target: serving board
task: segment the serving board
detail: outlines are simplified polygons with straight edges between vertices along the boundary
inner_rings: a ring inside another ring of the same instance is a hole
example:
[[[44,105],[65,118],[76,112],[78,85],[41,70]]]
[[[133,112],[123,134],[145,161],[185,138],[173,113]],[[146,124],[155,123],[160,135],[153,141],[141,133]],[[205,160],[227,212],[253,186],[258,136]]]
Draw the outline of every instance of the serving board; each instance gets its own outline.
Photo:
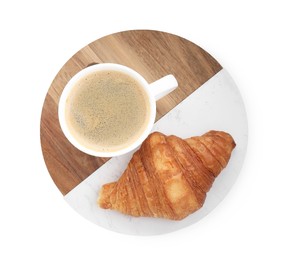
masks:
[[[150,83],[168,74],[173,74],[178,81],[179,87],[170,94],[157,102],[157,111],[156,122],[222,69],[221,65],[210,55],[197,45],[185,39],[175,35],[158,31],[144,30],[133,30],[113,34],[106,36],[91,43],[84,47],[68,60],[60,70],[53,81],[49,89],[44,102],[42,112],[40,130],[42,151],[47,168],[53,180],[63,195],[67,194],[109,160],[109,158],[101,158],[88,155],[80,151],[69,142],[61,131],[58,118],[58,104],[60,96],[66,84],[77,72],[90,65],[98,63],[105,63],[109,62],[122,64],[132,68],[138,72]]]

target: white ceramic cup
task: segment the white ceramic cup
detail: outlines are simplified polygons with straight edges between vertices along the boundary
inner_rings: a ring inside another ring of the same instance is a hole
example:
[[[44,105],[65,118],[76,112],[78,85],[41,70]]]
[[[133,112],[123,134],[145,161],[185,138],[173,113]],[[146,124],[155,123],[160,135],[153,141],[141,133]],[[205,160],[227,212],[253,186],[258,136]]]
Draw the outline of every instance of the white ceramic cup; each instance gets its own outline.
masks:
[[[177,88],[178,84],[177,81],[173,75],[168,75],[150,84],[138,73],[132,69],[123,65],[110,63],[103,63],[90,66],[82,70],[73,76],[67,84],[64,89],[61,95],[58,108],[58,113],[60,125],[64,134],[69,141],[77,148],[83,152],[94,156],[103,157],[112,157],[122,155],[131,151],[138,147],[147,137],[151,131],[155,121],[156,113],[156,101],[161,98],[168,94],[172,91]],[[149,121],[145,129],[142,133],[137,140],[136,140],[129,146],[122,149],[110,152],[97,151],[86,147],[82,144],[76,140],[76,139],[71,133],[67,125],[65,117],[65,108],[67,99],[71,91],[76,85],[75,83],[80,79],[91,73],[96,73],[100,71],[106,71],[104,70],[113,71],[119,71],[125,73],[139,82],[141,87],[146,93],[149,99],[150,112],[150,116]]]

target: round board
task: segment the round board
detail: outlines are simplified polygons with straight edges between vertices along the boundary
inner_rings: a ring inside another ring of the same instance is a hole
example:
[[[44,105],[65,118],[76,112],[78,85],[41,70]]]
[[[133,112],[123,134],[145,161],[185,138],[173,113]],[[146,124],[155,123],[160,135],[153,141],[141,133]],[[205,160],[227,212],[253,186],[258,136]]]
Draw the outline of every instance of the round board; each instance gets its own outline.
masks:
[[[247,121],[244,106],[239,92],[235,84],[229,75],[213,57],[197,45],[185,39],[175,35],[158,31],[144,30],[135,30],[116,33],[97,40],[84,47],[68,60],[57,74],[48,91],[43,106],[40,129],[42,150],[45,162],[50,175],[67,202],[78,212],[86,218],[102,226],[115,231],[131,234],[148,235],[170,232],[194,223],[211,211],[225,196],[236,179],[242,165],[247,145]],[[155,126],[153,131],[160,131],[166,134],[173,134],[184,138],[196,135],[200,135],[212,129],[229,132],[235,139],[237,146],[228,165],[215,182],[207,197],[205,204],[200,210],[181,221],[173,221],[150,218],[135,218],[112,211],[98,208],[96,201],[100,187],[105,183],[117,180],[124,170],[132,154],[129,154],[115,158],[101,158],[88,155],[75,148],[65,137],[60,128],[58,117],[58,104],[60,96],[67,82],[78,72],[84,68],[96,63],[116,63],[125,65],[137,71],[150,83],[168,74],[173,74],[177,79],[179,87],[169,95],[157,101],[157,113]]]

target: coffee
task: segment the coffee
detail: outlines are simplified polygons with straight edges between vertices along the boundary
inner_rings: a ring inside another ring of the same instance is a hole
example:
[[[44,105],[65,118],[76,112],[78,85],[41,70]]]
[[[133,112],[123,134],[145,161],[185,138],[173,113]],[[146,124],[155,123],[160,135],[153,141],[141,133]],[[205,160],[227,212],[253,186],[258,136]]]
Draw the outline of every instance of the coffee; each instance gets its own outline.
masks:
[[[141,86],[139,82],[130,76],[122,72],[110,70],[105,72],[105,71],[93,72],[78,80],[70,93],[66,102],[65,113],[65,117],[68,128],[77,141],[89,149],[101,152],[113,152],[127,147],[135,141],[144,131],[149,121],[150,115],[150,108],[148,96]]]

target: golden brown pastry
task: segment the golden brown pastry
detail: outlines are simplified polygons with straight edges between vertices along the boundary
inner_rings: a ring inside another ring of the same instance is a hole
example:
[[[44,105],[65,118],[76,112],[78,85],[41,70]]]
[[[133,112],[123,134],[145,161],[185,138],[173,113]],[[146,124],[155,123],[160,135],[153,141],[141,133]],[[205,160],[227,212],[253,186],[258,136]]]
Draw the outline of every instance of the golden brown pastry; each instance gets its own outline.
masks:
[[[235,145],[233,138],[227,133],[220,131],[211,131],[199,137],[192,137],[184,140],[175,136],[166,136],[158,132],[152,133],[143,143],[139,150],[135,152],[125,171],[117,182],[110,183],[103,185],[99,195],[98,202],[99,206],[105,209],[113,209],[128,215],[139,216],[160,217],[175,220],[180,220],[202,207],[206,197],[206,194],[210,189],[215,178],[227,164]]]

